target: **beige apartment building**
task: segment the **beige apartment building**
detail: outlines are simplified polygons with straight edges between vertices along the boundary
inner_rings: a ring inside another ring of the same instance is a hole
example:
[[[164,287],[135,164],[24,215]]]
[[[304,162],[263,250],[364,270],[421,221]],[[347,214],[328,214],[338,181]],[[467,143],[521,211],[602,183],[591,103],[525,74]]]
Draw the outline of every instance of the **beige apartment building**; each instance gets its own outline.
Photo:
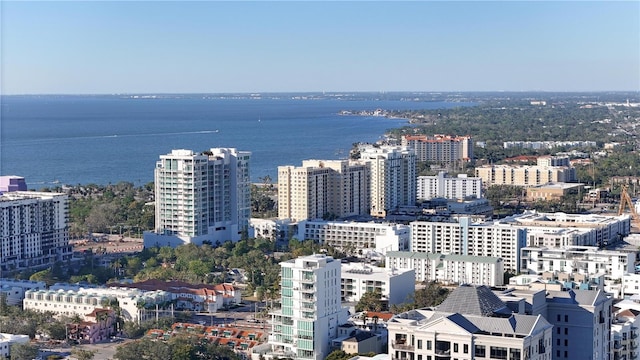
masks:
[[[569,182],[575,181],[576,177],[575,168],[563,166],[536,166],[514,165],[487,165],[476,168],[476,176],[482,179],[483,184],[487,187],[493,185],[511,185],[528,187],[531,186],[537,186],[548,183]]]
[[[294,221],[300,221],[308,219],[320,219],[330,217],[342,217],[369,214],[369,171],[367,165],[345,160],[304,160],[301,167],[289,166],[278,166],[278,218],[283,219],[290,219]]]
[[[408,147],[386,146],[372,146],[361,149],[360,155],[360,161],[368,165],[370,172],[370,202],[371,206],[370,211],[370,215],[378,217],[385,217],[390,210],[394,210],[402,206],[414,206],[416,202],[416,157],[414,151]]]

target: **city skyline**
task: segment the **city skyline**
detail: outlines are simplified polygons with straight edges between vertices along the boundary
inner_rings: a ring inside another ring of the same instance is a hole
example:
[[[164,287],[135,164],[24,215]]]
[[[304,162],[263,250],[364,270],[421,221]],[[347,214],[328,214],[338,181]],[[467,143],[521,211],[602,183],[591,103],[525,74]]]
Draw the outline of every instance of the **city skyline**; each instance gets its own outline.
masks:
[[[2,1],[1,94],[74,94],[367,91],[639,91],[640,85],[640,2],[338,2],[59,2],[24,2]]]

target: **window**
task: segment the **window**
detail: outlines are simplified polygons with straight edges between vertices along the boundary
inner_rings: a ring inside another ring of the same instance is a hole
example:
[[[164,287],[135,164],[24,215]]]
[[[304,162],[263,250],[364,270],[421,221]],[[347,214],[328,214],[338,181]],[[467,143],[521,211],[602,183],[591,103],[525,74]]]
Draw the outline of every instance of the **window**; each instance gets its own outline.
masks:
[[[467,344],[463,344],[463,353],[467,354],[469,351],[469,345]]]
[[[564,321],[567,322],[568,322],[568,315],[565,315],[564,317]]]
[[[459,344],[455,343],[453,345],[453,350],[454,352],[458,352],[459,350],[458,345]]]
[[[417,349],[422,349],[422,340],[420,339],[418,339],[417,344]]]
[[[514,348],[510,348],[510,353],[509,360],[521,360],[521,350],[519,349]]]
[[[475,348],[474,355],[477,357],[485,357],[486,355],[486,347],[483,345],[476,345]]]
[[[567,335],[568,335],[568,328],[564,328],[564,334]]]
[[[432,348],[432,342],[431,340],[427,340],[426,344],[426,348],[427,350],[431,350]]]
[[[495,359],[507,359],[507,356],[508,352],[507,348],[490,346],[490,358]]]

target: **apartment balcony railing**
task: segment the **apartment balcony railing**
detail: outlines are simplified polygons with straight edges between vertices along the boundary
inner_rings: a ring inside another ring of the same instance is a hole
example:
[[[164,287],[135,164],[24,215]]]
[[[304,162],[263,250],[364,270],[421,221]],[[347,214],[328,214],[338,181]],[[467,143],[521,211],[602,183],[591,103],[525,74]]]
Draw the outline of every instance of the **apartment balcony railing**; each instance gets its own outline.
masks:
[[[404,350],[408,350],[412,351],[414,350],[414,346],[406,344],[406,342],[402,341],[396,341],[392,342],[392,347],[395,349]]]

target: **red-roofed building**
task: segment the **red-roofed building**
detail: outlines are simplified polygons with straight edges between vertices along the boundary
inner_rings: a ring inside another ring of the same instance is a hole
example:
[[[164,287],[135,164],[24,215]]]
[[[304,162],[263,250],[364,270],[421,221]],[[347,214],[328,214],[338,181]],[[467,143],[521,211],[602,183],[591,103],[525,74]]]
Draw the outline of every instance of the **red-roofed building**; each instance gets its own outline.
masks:
[[[120,287],[135,288],[148,291],[163,290],[172,294],[172,300],[176,300],[176,308],[195,311],[216,312],[225,306],[229,306],[233,304],[237,304],[241,302],[241,291],[229,283],[215,285],[201,284],[195,284],[179,281],[165,281],[154,279],[150,279],[142,282],[127,284],[109,284],[110,287]]]

